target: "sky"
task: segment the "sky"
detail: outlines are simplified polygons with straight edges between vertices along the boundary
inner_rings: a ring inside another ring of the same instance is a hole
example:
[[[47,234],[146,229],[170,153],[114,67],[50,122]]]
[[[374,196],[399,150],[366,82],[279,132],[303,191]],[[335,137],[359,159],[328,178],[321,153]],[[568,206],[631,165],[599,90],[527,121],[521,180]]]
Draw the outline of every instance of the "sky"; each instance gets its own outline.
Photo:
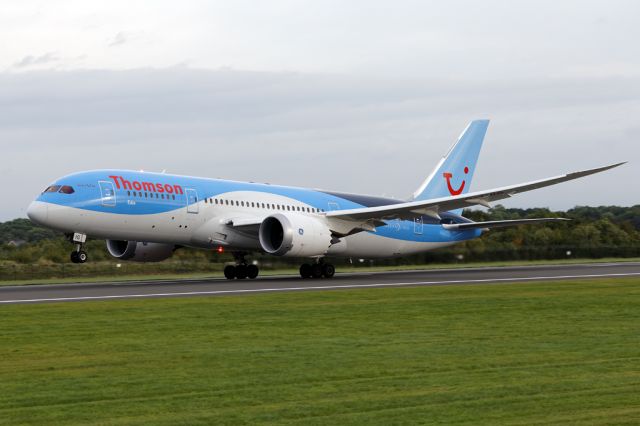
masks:
[[[1,188],[0,221],[23,217],[30,201],[55,178],[77,171],[99,168],[122,168],[275,183],[408,199],[471,119],[492,119],[471,189],[487,189],[627,160],[627,165],[604,174],[520,195],[502,203],[507,206],[565,209],[580,205],[638,205],[637,183],[640,165],[640,34],[638,1],[407,1],[185,1],[24,1],[0,3],[0,173],[5,183]]]

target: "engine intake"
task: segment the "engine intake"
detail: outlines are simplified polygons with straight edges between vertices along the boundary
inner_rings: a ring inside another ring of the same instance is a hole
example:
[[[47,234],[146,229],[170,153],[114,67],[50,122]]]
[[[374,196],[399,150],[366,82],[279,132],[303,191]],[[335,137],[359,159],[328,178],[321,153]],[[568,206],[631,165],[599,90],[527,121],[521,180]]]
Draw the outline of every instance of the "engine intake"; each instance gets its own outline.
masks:
[[[262,249],[267,253],[278,256],[298,256],[303,257],[320,256],[326,254],[331,244],[331,233],[327,226],[318,219],[304,215],[298,214],[288,216],[278,213],[264,219],[259,229],[259,239]]]
[[[118,259],[139,262],[157,262],[162,261],[172,256],[176,248],[174,245],[157,243],[137,242],[133,241],[111,240],[106,240],[107,249],[110,255]]]

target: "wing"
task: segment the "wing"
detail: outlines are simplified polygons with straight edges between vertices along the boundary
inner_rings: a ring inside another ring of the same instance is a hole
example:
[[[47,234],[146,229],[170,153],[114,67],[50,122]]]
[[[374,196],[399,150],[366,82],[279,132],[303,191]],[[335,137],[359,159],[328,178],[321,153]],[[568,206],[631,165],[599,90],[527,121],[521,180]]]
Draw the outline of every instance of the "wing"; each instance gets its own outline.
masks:
[[[264,218],[252,217],[240,217],[236,218],[231,218],[223,220],[224,224],[244,233],[253,234],[257,235],[261,224]]]
[[[556,222],[569,221],[572,219],[560,218],[535,218],[531,219],[523,219],[509,220],[495,221],[475,222],[451,224],[443,224],[442,227],[448,230],[459,230],[474,229],[478,228],[485,229],[503,227],[513,226],[546,222]]]
[[[491,202],[509,198],[519,193],[554,185],[608,170],[626,163],[623,162],[603,167],[570,173],[563,175],[505,187],[469,193],[459,196],[453,196],[377,207],[332,211],[326,213],[327,220],[336,233],[344,235],[363,230],[370,230],[379,225],[381,220],[394,219],[406,219],[410,220],[421,214],[440,219],[439,212],[448,211],[478,205],[489,207]]]

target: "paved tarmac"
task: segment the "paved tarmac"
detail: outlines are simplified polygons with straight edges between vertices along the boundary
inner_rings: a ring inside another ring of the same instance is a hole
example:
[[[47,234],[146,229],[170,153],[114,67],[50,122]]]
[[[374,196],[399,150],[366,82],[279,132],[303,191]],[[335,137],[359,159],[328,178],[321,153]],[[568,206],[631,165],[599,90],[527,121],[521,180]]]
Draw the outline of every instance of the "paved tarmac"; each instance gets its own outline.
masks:
[[[437,269],[432,270],[356,273],[338,273],[333,279],[302,279],[297,276],[267,276],[252,280],[200,279],[168,280],[60,284],[50,285],[31,285],[0,287],[0,304],[60,302],[169,297],[186,297],[236,295],[288,291],[313,291],[347,289],[420,286],[532,282],[538,281],[640,276],[640,263],[630,262],[628,263],[609,263],[508,267]]]

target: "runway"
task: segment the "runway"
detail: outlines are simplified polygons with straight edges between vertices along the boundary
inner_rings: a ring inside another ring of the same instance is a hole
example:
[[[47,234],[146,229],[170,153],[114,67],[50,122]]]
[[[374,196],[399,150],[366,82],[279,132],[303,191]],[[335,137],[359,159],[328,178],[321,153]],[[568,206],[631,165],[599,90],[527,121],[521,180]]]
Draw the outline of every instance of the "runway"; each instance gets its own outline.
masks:
[[[197,279],[58,284],[52,285],[29,285],[0,287],[0,304],[60,302],[108,300],[145,298],[241,295],[275,292],[314,291],[348,289],[423,286],[530,282],[554,280],[585,279],[640,276],[640,263],[635,262],[613,263],[503,267],[442,269],[386,272],[339,273],[332,279],[302,279],[297,276],[267,276],[253,280]]]

